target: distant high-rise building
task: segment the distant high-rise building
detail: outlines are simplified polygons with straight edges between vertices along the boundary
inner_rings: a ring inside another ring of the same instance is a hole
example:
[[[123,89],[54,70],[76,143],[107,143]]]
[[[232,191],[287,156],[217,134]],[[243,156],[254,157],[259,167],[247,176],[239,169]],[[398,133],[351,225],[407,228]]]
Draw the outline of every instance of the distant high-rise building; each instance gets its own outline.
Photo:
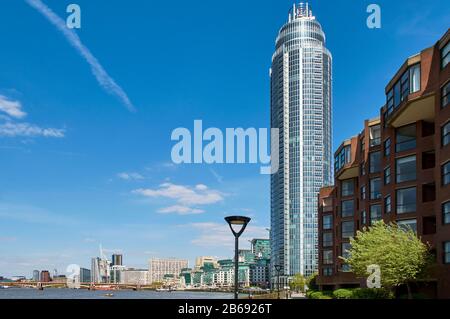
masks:
[[[98,257],[96,257],[91,259],[91,281],[94,283],[106,283],[110,282],[110,275],[111,277],[109,261],[107,259],[103,259]]]
[[[43,282],[50,282],[51,280],[50,272],[47,270],[43,270],[42,272],[41,270],[40,277],[40,281]]]
[[[163,282],[166,275],[171,275],[175,277],[173,278],[177,278],[181,275],[181,270],[188,267],[188,260],[174,259],[175,258],[169,259],[152,258],[149,262],[150,283],[157,282]]]
[[[122,254],[113,254],[112,257],[112,266],[122,266],[123,264],[123,258]]]
[[[34,269],[33,274],[32,280],[36,282],[39,282],[40,278],[40,272],[39,270],[35,270]]]
[[[91,280],[91,270],[84,268],[80,268],[80,282],[83,283],[89,283]]]
[[[99,266],[100,258],[96,257],[91,259],[91,282],[94,283],[99,283],[101,282],[100,275],[100,271]]]
[[[251,243],[252,251],[256,259],[270,259],[270,240],[268,239],[253,239]]]
[[[321,186],[332,184],[332,133],[331,129],[332,109],[332,55],[325,46],[325,35],[320,24],[313,15],[311,8],[307,3],[302,3],[290,9],[288,22],[280,29],[276,42],[276,48],[272,58],[271,77],[271,128],[279,128],[279,171],[271,176],[271,276],[273,284],[277,278],[274,265],[281,266],[281,283],[287,284],[289,277],[299,273],[308,276],[317,270],[318,249],[317,218],[317,197]]]

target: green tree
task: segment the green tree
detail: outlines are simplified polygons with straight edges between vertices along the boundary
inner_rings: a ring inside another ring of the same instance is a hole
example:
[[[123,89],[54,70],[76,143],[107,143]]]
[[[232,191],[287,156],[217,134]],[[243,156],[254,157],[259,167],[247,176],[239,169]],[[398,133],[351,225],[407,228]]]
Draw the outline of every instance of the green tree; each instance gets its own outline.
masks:
[[[317,281],[318,273],[316,272],[306,278],[306,284],[309,290],[317,290],[318,288]]]
[[[356,237],[351,240],[351,247],[348,258],[339,257],[351,267],[351,270],[359,277],[368,277],[367,266],[372,265],[379,265],[381,272],[381,283],[384,288],[391,289],[404,284],[408,287],[408,295],[411,299],[410,283],[416,280],[426,267],[429,259],[429,248],[416,235],[414,231],[400,227],[396,223],[386,224],[381,221],[368,228],[358,232]]]
[[[303,292],[305,292],[305,286],[307,283],[305,277],[301,274],[296,274],[293,278],[291,282],[290,281],[290,286],[291,290]]]

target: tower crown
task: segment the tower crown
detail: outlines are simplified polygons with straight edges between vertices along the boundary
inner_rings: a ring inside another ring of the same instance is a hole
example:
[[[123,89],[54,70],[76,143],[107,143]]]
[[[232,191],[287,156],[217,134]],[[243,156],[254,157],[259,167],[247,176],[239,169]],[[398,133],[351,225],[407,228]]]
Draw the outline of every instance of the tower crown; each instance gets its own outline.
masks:
[[[290,9],[289,14],[289,22],[290,22],[296,19],[305,18],[314,18],[310,4],[306,2],[302,3],[294,4],[292,8]]]

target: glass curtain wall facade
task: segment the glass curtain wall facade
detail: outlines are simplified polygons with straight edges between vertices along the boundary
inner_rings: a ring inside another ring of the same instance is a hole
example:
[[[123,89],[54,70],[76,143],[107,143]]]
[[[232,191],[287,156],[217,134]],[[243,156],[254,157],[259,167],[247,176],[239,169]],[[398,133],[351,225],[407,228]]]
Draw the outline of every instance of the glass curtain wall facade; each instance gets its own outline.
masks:
[[[325,46],[325,35],[320,24],[312,14],[311,7],[307,3],[293,6],[289,13],[289,20],[280,30],[276,42],[276,50],[272,58],[271,79],[271,128],[279,128],[279,157],[280,169],[271,178],[271,246],[272,256],[271,265],[272,283],[276,282],[277,276],[274,265],[281,266],[280,281],[287,283],[289,277],[299,273],[308,276],[317,271],[318,247],[317,195],[321,187],[331,184],[333,179],[331,166],[332,156],[332,133],[331,129],[332,109],[332,55]]]

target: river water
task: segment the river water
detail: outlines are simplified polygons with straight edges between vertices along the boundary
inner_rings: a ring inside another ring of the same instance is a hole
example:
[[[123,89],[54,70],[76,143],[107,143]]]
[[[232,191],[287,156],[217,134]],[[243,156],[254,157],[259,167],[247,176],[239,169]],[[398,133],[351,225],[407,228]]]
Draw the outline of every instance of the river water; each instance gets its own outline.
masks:
[[[0,289],[0,299],[229,299],[233,298],[233,293],[201,292],[189,292],[181,291],[167,292],[145,291],[121,290],[108,292],[109,291],[92,291],[84,289],[74,290],[76,289],[63,289],[47,288],[41,291],[33,288],[10,288],[6,289]],[[104,295],[111,292],[114,296],[110,298]]]

